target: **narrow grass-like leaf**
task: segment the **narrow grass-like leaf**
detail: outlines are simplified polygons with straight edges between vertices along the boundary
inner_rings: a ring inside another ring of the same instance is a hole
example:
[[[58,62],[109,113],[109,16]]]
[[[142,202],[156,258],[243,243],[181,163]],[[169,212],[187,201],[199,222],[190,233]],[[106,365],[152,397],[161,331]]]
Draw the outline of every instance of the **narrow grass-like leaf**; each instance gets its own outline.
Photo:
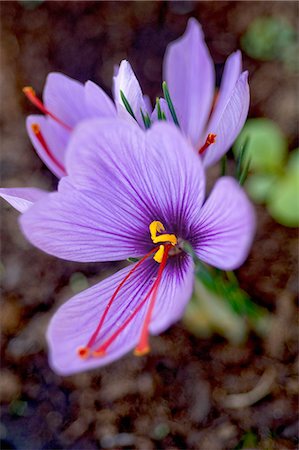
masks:
[[[131,107],[129,102],[126,97],[123,91],[121,89],[120,91],[120,95],[123,103],[126,109],[131,116],[137,121],[137,120]]]
[[[140,110],[144,124],[146,129],[149,129],[151,125],[151,121],[149,116],[148,113],[145,113],[145,115],[140,107]]]
[[[227,165],[227,157],[228,156],[224,155],[221,160],[221,175],[219,176],[224,176],[226,175]]]
[[[251,161],[252,160],[248,159],[240,176],[239,180],[239,184],[242,186],[246,180],[246,179],[248,175],[249,170],[251,162]]]
[[[172,102],[167,85],[165,81],[162,84],[162,86],[164,97],[167,103],[172,117],[175,124],[179,127],[180,127],[178,119]]]
[[[237,157],[236,174],[236,179],[239,180],[241,180],[240,179],[244,165],[244,164],[246,153],[247,145],[248,147],[249,138],[247,137],[244,142]]]
[[[163,120],[162,117],[162,112],[160,103],[160,99],[157,97],[156,99],[157,113],[158,120]]]

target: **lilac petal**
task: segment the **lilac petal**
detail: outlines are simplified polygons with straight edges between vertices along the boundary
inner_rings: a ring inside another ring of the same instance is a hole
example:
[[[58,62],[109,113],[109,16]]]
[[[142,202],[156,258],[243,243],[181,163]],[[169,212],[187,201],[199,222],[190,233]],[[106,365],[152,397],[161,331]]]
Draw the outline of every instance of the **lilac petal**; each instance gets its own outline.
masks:
[[[199,258],[207,263],[223,270],[232,270],[237,268],[245,261],[251,246],[255,231],[255,216],[253,208],[244,191],[234,179],[229,177],[222,177],[217,181],[213,190],[200,212],[197,227],[191,244]]]
[[[84,85],[73,79],[60,73],[50,73],[47,78],[43,95],[44,103],[48,110],[55,115],[69,127],[73,127],[80,121],[88,117],[88,112],[85,103],[85,98]]]
[[[13,206],[17,210],[22,213],[26,211],[29,208],[37,201],[46,195],[47,193],[46,191],[36,188],[0,188],[0,196]]]
[[[133,205],[138,214],[140,222],[148,234],[148,225],[154,220],[160,220],[169,230],[180,232],[187,236],[191,225],[197,216],[198,209],[202,206],[205,193],[205,177],[201,161],[175,125],[160,121],[155,123],[146,133],[136,127],[130,127],[123,121],[99,121],[95,120],[86,122],[80,126],[70,144],[67,160],[67,169],[74,185],[81,189],[92,192],[97,196],[102,197],[107,193],[108,204],[102,206],[110,209],[118,198],[124,206],[117,204],[120,214],[123,209],[126,222],[134,224],[137,220],[132,216],[128,215],[129,208],[125,204]]]
[[[221,85],[215,107],[208,124],[207,129],[207,134],[213,130],[217,125],[221,117],[230,98],[234,88],[241,74],[242,68],[242,56],[240,51],[236,51],[229,56],[226,61],[221,81]]]
[[[50,363],[54,371],[62,375],[66,375],[103,366],[119,358],[136,347],[140,338],[141,330],[149,302],[148,300],[128,325],[107,349],[106,355],[102,357],[82,359],[75,354],[78,348],[86,345],[97,326],[109,301],[117,287],[134,266],[130,266],[120,271],[94,286],[72,298],[59,309],[51,320],[47,335],[50,353]],[[145,297],[157,276],[159,265],[152,259],[142,264],[127,281],[112,304],[101,331],[93,347],[94,350],[98,348],[128,319]],[[193,277],[192,264],[181,267],[166,266],[158,292],[151,327],[156,333],[161,332],[180,317],[191,294]]]
[[[203,155],[203,163],[205,167],[209,167],[215,163],[226,153],[233,143],[242,129],[247,117],[248,113],[250,98],[248,80],[248,72],[246,71],[241,74],[230,96],[219,120],[217,124],[215,124],[212,130],[207,130],[207,133],[212,133],[216,134],[216,142],[207,149]]]
[[[26,124],[27,131],[31,141],[36,151],[41,159],[54,174],[59,178],[65,176],[65,159],[66,147],[69,139],[70,133],[59,124],[49,117],[38,115],[31,115],[27,117]],[[32,130],[32,124],[38,124],[49,149],[50,155],[41,144]]]
[[[136,77],[130,64],[125,60],[123,60],[120,65],[117,75],[113,77],[114,91],[114,97],[116,105],[120,118],[131,121],[132,117],[127,111],[124,106],[121,98],[120,91],[123,92],[131,107],[137,121],[142,128],[144,128],[144,124],[141,113],[141,109],[143,113],[147,112],[147,105],[144,99],[139,83]]]
[[[211,109],[214,93],[215,79],[214,66],[210,56],[209,51],[204,41],[203,33],[200,25],[195,19],[191,18],[188,22],[187,28],[185,34],[180,38],[168,46],[164,60],[164,77],[168,85],[169,91],[182,129],[191,140],[196,149],[199,143],[199,139],[202,133]]]
[[[48,195],[43,201],[37,203],[25,214],[21,218],[21,225],[25,235],[34,245],[50,254],[67,260],[84,262],[113,261],[126,259],[131,256],[139,257],[145,254],[147,250],[147,236],[145,236],[145,228],[135,205],[123,204],[121,199],[116,199],[112,204],[104,189],[100,197],[97,191],[90,193],[78,190],[69,182],[69,177],[64,177],[59,184],[59,191]]]
[[[72,135],[67,154],[67,171],[71,175],[60,182],[58,193],[51,194],[42,202],[38,202],[21,219],[23,230],[28,239],[36,246],[49,253],[65,259],[79,261],[99,261],[120,260],[132,256],[142,256],[152,248],[149,230],[150,223],[155,220],[161,221],[169,232],[174,232],[187,240],[198,215],[198,210],[203,202],[205,183],[204,171],[200,160],[175,125],[158,122],[146,133],[138,127],[130,127],[125,121],[93,119],[79,125]]]
[[[162,281],[159,287],[158,295],[150,327],[150,332],[156,335],[162,332],[182,317],[187,304],[191,297],[193,289],[194,279],[194,266],[192,258],[186,254],[182,254],[177,257],[168,259],[168,265],[166,266]]]
[[[84,86],[85,96],[85,101],[88,112],[88,117],[94,117],[107,118],[116,116],[116,111],[115,106],[113,102],[107,94],[97,85],[91,81],[87,81]]]
[[[147,112],[150,117],[152,112],[152,107],[150,97],[147,95],[143,95],[143,97],[145,108],[145,112]]]

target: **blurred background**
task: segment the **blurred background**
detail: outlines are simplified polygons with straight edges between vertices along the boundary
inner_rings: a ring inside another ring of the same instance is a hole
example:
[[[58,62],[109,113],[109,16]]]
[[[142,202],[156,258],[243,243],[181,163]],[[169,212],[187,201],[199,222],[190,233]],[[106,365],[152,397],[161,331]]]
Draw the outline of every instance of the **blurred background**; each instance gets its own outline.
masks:
[[[85,2],[11,1],[1,3],[1,186],[35,186],[47,189],[55,188],[57,181],[35,154],[25,131],[25,116],[37,111],[23,96],[21,87],[31,85],[40,96],[47,74],[52,71],[60,71],[83,82],[90,79],[98,83],[110,94],[113,66],[125,58],[130,61],[143,88],[153,101],[161,92],[162,60],[167,44],[182,35],[189,17],[194,16],[201,23],[216,67],[218,84],[226,57],[237,48],[242,48],[244,66],[250,73],[251,100],[250,119],[240,140],[248,133],[252,165],[246,187],[256,205],[259,225],[250,257],[237,274],[241,287],[268,318],[261,330],[232,314],[225,301],[196,306],[202,311],[197,322],[186,319],[152,340],[152,352],[144,358],[137,358],[130,354],[106,368],[65,378],[55,375],[48,366],[45,333],[48,321],[57,307],[77,292],[97,282],[119,268],[120,264],[83,264],[60,261],[33,248],[20,233],[15,209],[2,202],[2,257],[1,342],[2,350],[0,388],[2,422],[0,426],[1,448],[24,450],[69,449],[87,450],[102,449],[196,449],[211,450],[253,448],[269,450],[295,449],[298,443],[297,402],[298,337],[296,333],[297,241],[298,205],[294,197],[298,183],[298,63],[298,38],[295,31],[298,20],[298,3],[285,1],[247,2],[173,2]],[[229,332],[238,328],[239,334]]]

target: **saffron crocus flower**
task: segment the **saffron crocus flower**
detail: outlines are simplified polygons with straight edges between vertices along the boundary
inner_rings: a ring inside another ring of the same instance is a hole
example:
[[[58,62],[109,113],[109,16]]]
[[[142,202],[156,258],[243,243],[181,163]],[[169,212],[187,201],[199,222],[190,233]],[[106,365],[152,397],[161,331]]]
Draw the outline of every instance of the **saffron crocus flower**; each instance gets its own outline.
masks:
[[[179,125],[196,150],[200,152],[205,167],[209,167],[218,161],[230,148],[244,125],[249,110],[249,96],[248,75],[247,71],[241,73],[242,69],[241,53],[237,51],[229,56],[226,62],[219,92],[212,111],[213,102],[215,95],[215,76],[214,65],[204,40],[204,36],[200,25],[195,19],[191,17],[184,35],[168,46],[164,59],[163,76],[166,81]],[[114,81],[114,94],[118,110],[123,110],[123,105],[119,92],[123,91],[139,124],[141,123],[140,110],[147,112],[140,86],[128,62],[123,60]],[[167,119],[173,122],[173,117],[169,110],[168,105],[165,99],[160,99],[159,104]],[[157,105],[151,116],[152,122],[158,119]],[[127,111],[127,117],[131,118]]]
[[[160,333],[181,317],[192,292],[194,272],[193,260],[184,250],[184,242],[189,242],[199,259],[221,269],[230,270],[240,266],[247,256],[254,234],[254,213],[245,193],[235,180],[229,177],[220,178],[205,203],[205,175],[202,163],[188,142],[174,125],[163,122],[156,123],[146,132],[121,120],[90,120],[78,126],[71,139],[66,157],[67,176],[59,182],[58,192],[49,194],[36,203],[21,216],[20,222],[25,235],[34,245],[48,253],[67,260],[87,262],[124,260],[130,257],[139,258],[139,261],[72,298],[59,309],[52,319],[47,333],[52,368],[58,373],[65,375],[107,364],[133,349],[138,356],[149,351],[149,333],[156,334]]]

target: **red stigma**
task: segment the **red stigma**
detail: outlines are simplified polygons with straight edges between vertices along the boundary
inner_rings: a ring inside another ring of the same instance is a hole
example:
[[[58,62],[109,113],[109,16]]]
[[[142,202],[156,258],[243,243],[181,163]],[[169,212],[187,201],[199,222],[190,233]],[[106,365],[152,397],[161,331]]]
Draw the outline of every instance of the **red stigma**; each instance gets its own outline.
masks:
[[[90,354],[90,350],[86,347],[80,347],[77,349],[77,353],[79,357],[83,359],[87,359]]]
[[[31,128],[35,136],[43,148],[45,152],[51,160],[63,173],[63,175],[66,175],[66,171],[63,165],[59,162],[55,156],[54,156],[45,140],[40,128],[40,127],[37,123],[33,123],[32,125],[31,123]]]
[[[152,295],[148,309],[145,318],[142,329],[141,334],[138,345],[135,349],[134,354],[137,356],[142,356],[150,351],[150,347],[148,342],[149,334],[149,327],[157,296],[159,287],[161,280],[163,272],[165,268],[169,252],[172,246],[170,244],[166,244],[165,249],[161,263],[158,271],[157,278],[153,286],[152,291]]]
[[[109,311],[111,306],[120,290],[126,282],[133,274],[140,265],[150,256],[158,250],[158,247],[155,247],[136,263],[132,269],[120,283],[116,289],[111,297],[97,326],[94,332],[85,347],[79,347],[82,348],[87,349],[90,351],[95,342],[97,337],[101,330],[104,323],[106,317]],[[93,356],[98,357],[103,356],[108,346],[107,341],[92,353]],[[126,327],[127,319],[124,323],[108,340],[110,346],[110,339],[112,343],[121,331]],[[134,311],[129,318],[129,323],[134,316]],[[135,316],[138,311],[135,310]],[[117,335],[114,337],[115,333]]]
[[[40,111],[49,116],[57,122],[62,126],[68,131],[72,131],[72,128],[68,125],[66,124],[60,119],[45,107],[43,103],[37,97],[35,92],[32,87],[23,87],[23,92],[32,104],[36,106]]]
[[[208,147],[216,142],[216,136],[218,135],[211,133],[209,133],[206,139],[205,143],[199,150],[199,154],[205,153],[204,152]]]

